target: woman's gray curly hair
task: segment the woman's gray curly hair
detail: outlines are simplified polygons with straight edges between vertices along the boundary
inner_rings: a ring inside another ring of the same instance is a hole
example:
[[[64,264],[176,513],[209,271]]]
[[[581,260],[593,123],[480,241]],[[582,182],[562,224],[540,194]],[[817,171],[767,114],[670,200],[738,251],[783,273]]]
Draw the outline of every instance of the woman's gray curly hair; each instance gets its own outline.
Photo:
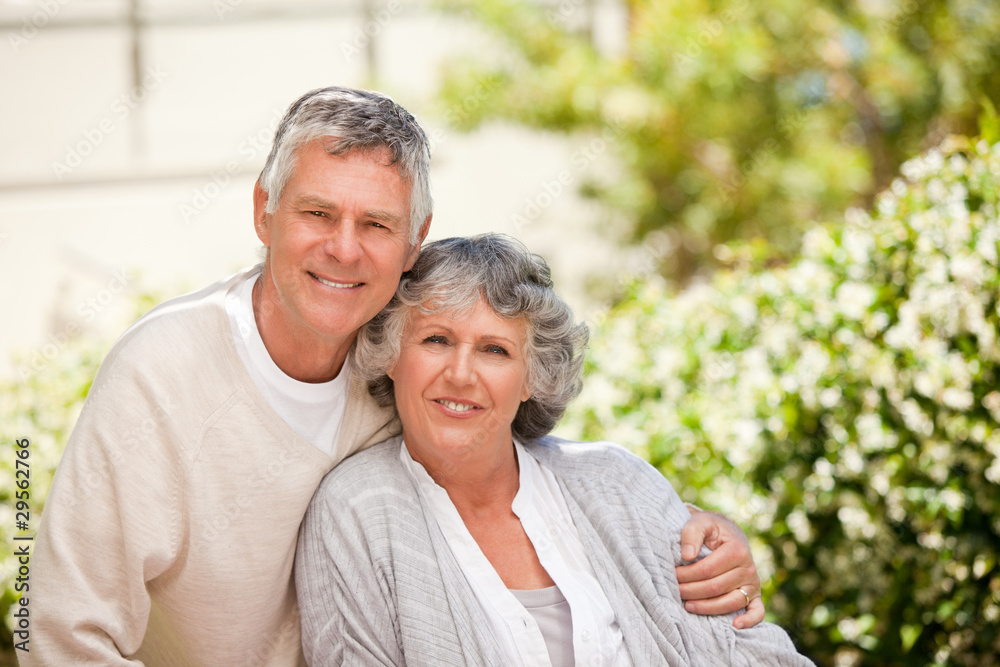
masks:
[[[412,269],[404,274],[393,299],[381,312],[360,330],[354,351],[356,371],[368,382],[369,391],[382,406],[394,405],[394,383],[385,373],[399,358],[401,341],[412,309],[418,308],[424,313],[444,311],[459,316],[469,313],[480,298],[501,318],[523,318],[526,324],[525,356],[531,397],[520,405],[512,425],[513,436],[523,440],[538,438],[550,432],[581,388],[583,358],[588,338],[587,325],[575,323],[570,307],[554,292],[549,268],[544,260],[528,251],[520,242],[501,234],[485,234],[467,238],[450,238],[426,244]]]

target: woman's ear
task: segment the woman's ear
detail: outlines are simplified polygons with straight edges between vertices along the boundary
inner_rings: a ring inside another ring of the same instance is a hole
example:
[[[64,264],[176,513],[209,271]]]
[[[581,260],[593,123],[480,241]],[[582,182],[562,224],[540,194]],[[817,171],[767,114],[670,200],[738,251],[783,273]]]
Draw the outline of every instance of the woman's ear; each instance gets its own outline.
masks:
[[[528,382],[524,382],[522,389],[521,398],[522,403],[528,400],[532,397],[532,392]]]

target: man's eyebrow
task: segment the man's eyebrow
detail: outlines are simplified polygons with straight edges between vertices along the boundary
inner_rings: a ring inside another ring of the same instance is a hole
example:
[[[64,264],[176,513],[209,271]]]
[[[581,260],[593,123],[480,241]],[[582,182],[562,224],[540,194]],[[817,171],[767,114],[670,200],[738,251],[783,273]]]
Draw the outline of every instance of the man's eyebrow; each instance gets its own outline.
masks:
[[[311,207],[321,209],[335,210],[339,208],[335,203],[313,195],[303,195],[296,198],[293,203],[296,208],[307,207]],[[405,221],[404,217],[385,210],[377,209],[366,210],[363,216],[378,221],[398,225],[402,225]]]
[[[369,210],[365,212],[365,216],[372,219],[382,222],[386,222],[398,225],[401,225],[404,221],[403,217],[387,211],[375,209],[373,210]]]
[[[310,207],[328,209],[334,209],[338,207],[334,204],[324,199],[310,195],[302,195],[295,198],[294,203],[295,207]]]

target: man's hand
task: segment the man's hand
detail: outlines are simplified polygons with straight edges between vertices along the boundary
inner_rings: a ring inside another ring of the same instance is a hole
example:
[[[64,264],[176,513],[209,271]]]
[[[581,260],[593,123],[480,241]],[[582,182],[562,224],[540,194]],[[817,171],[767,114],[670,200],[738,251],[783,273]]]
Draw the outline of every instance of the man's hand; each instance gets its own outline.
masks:
[[[739,629],[751,627],[764,620],[765,610],[761,595],[761,583],[750,549],[748,540],[738,526],[721,514],[705,511],[687,506],[692,515],[681,532],[682,558],[686,561],[695,560],[704,545],[713,552],[696,563],[676,567],[676,573],[686,610],[692,613],[707,615],[725,614],[746,608],[745,612],[735,619],[733,625]]]

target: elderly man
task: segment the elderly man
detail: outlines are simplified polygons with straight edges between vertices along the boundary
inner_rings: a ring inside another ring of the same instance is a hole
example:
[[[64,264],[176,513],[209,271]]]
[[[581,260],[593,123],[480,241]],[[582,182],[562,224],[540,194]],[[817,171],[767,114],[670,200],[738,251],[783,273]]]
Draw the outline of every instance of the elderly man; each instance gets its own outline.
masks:
[[[30,652],[20,654],[23,665],[297,665],[303,663],[292,567],[299,524],[319,480],[343,458],[396,432],[392,411],[379,408],[351,368],[348,355],[359,328],[389,302],[401,275],[413,264],[431,221],[428,142],[412,115],[379,93],[329,87],[310,92],[293,104],[278,128],[273,147],[254,190],[254,225],[267,251],[265,262],[202,290],[161,304],[127,330],[104,361],[67,447],[49,495],[32,560]],[[701,513],[689,526],[691,548],[722,546],[712,558],[689,568],[690,596],[703,599],[699,611],[719,613],[741,607],[760,590],[743,537],[721,518]],[[762,607],[752,607],[748,619],[764,616]]]

